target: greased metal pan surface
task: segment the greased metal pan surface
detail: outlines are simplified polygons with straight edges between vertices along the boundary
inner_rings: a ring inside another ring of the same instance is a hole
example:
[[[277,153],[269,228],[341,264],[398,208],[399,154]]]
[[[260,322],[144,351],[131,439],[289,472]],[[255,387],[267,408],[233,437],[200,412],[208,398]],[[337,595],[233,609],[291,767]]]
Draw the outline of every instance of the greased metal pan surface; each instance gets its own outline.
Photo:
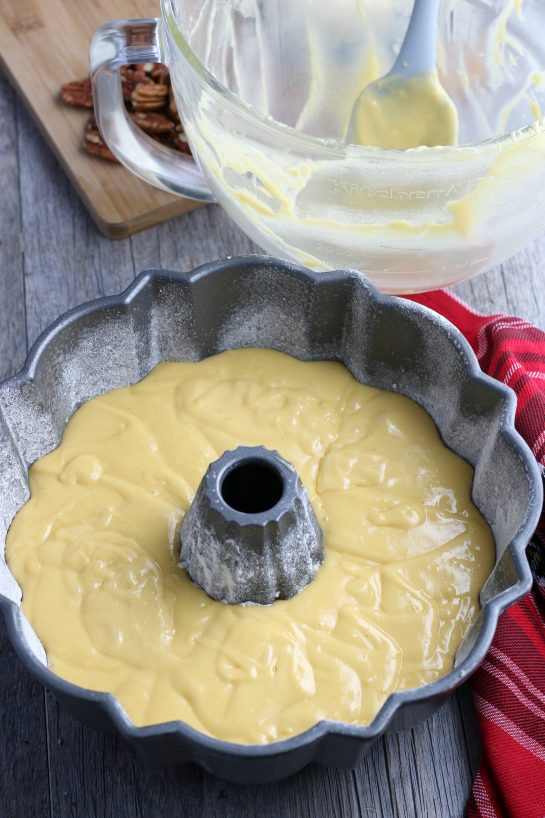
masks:
[[[313,761],[339,767],[353,767],[379,735],[410,726],[431,715],[448,695],[478,667],[491,643],[500,613],[530,590],[531,576],[524,550],[537,524],[542,504],[542,481],[532,454],[514,428],[515,394],[481,372],[467,341],[449,322],[418,304],[379,294],[362,274],[351,270],[317,274],[270,257],[252,256],[215,261],[186,274],[157,270],[142,273],[124,293],[83,304],[58,319],[36,341],[21,372],[0,386],[0,599],[11,640],[26,666],[82,722],[121,734],[152,767],[195,762],[218,777],[237,782],[265,783],[286,777]],[[392,694],[368,727],[325,721],[288,740],[266,745],[239,745],[209,737],[179,721],[136,728],[113,695],[81,688],[59,678],[47,668],[45,653],[21,610],[21,592],[4,560],[5,537],[13,516],[28,497],[27,466],[58,445],[65,423],[81,403],[104,392],[141,380],[159,361],[200,359],[223,350],[249,346],[274,348],[306,360],[332,359],[342,361],[359,381],[405,394],[419,402],[433,417],[446,444],[475,467],[473,499],[493,529],[497,547],[496,564],[481,593],[481,612],[459,648],[454,669],[433,684]]]

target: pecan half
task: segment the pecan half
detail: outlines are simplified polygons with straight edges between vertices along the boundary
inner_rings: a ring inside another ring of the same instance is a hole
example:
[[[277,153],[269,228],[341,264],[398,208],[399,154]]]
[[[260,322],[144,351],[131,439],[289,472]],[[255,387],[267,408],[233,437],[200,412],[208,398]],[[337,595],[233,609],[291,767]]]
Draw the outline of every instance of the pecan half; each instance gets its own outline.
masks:
[[[134,122],[144,131],[149,134],[165,134],[174,130],[174,124],[165,114],[149,111],[136,111],[130,115]]]
[[[170,147],[188,155],[191,155],[191,153],[188,141],[183,130],[183,126],[180,124],[169,134],[162,138],[163,143],[169,145]]]
[[[152,65],[151,70],[148,72],[153,80],[159,84],[163,84],[170,85],[170,78],[169,71],[166,65],[161,63],[157,63]]]
[[[139,82],[133,90],[131,97],[132,106],[135,111],[157,111],[164,107],[168,100],[169,90],[168,86],[161,84],[153,83],[153,80],[150,84]]]
[[[186,137],[182,134],[177,134],[173,141],[173,147],[185,154],[191,155],[191,151]]]
[[[83,80],[70,82],[65,84],[61,87],[61,97],[64,102],[70,106],[87,108],[89,109],[93,108],[93,101],[91,80],[87,78]]]
[[[99,130],[98,125],[94,111],[89,115],[89,117],[86,123],[85,130],[85,131],[98,130]]]
[[[87,125],[83,143],[83,148],[87,153],[112,162],[117,162],[116,158],[105,143],[97,127],[93,127],[94,116],[92,116]]]
[[[120,70],[123,96],[126,110],[137,126],[161,143],[189,155],[190,150],[176,106],[171,87],[171,81],[167,67],[163,64],[138,63],[122,66]],[[84,130],[82,146],[87,153],[113,162],[118,161],[103,140],[93,111],[88,119]],[[61,96],[66,104],[93,109],[92,89],[89,79],[64,84],[61,90]]]
[[[179,116],[172,88],[169,89],[168,113],[175,122],[179,122]]]
[[[121,69],[121,77],[123,98],[126,103],[131,101],[132,95],[137,85],[141,83],[148,84],[153,84],[153,80],[142,70],[135,70],[133,66],[123,66]]]

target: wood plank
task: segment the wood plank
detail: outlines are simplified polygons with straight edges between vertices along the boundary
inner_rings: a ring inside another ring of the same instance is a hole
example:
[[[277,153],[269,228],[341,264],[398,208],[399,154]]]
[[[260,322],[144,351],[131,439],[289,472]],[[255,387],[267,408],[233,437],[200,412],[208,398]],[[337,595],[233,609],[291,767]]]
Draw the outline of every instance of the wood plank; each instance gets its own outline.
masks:
[[[50,808],[44,699],[43,689],[24,670],[8,640],[4,620],[0,616],[0,782],[0,815],[9,818],[17,816],[48,816]],[[20,217],[19,176],[16,141],[17,137],[16,105],[14,95],[5,79],[0,76],[0,172],[2,180],[2,206],[0,212],[0,379],[10,376],[23,364],[27,346],[24,307],[23,264]]]
[[[21,168],[22,223],[24,236],[26,304],[29,342],[33,342],[39,333],[63,312],[75,305],[104,293],[117,292],[125,288],[133,277],[133,265],[129,240],[114,242],[99,234],[54,155],[48,149],[43,139],[31,122],[28,112],[19,101],[19,151],[21,156],[33,156],[33,162],[23,162]]]
[[[545,330],[545,233],[517,255],[486,274],[456,286],[453,290],[479,311],[486,313],[506,313],[518,316]]]
[[[50,799],[48,761],[48,750],[43,687],[32,679],[16,655],[8,639],[4,622],[0,616],[0,781],[0,817],[5,818],[17,818],[21,816],[45,816],[50,814]]]
[[[123,167],[86,155],[80,147],[82,131],[88,114],[64,105],[59,101],[59,89],[65,82],[85,76],[88,71],[88,51],[93,31],[114,16],[131,18],[159,16],[159,3],[155,0],[117,0],[114,14],[108,0],[90,0],[84,4],[64,0],[5,0],[0,6],[0,61],[27,104],[38,125],[100,229],[112,238],[120,238],[198,207],[199,203],[164,193],[141,181]]]
[[[218,205],[212,205],[183,217],[161,225],[155,230],[131,238],[135,274],[145,269],[158,266],[167,269],[183,271],[192,269],[211,260],[230,256],[261,252],[241,230],[232,222]]]
[[[116,818],[123,816],[150,818],[200,818],[204,816],[228,818],[275,818],[354,817],[372,814],[360,810],[352,784],[354,773],[340,772],[313,766],[279,784],[262,787],[233,785],[214,778],[193,765],[156,771],[145,767],[126,744],[115,737],[102,735],[80,725],[60,710],[52,696],[48,704],[52,761],[52,813],[55,817]]]
[[[460,716],[460,723],[463,730],[471,774],[470,777],[473,780],[478,770],[481,761],[482,753],[482,744],[477,722],[475,709],[469,685],[464,685],[458,692],[456,696],[459,708]]]
[[[452,696],[438,713],[412,730],[388,736],[377,744],[361,765],[353,773],[353,785],[358,811],[350,814],[365,816],[395,816],[399,818],[436,818],[441,815],[445,803],[449,804],[449,818],[462,816],[472,782],[472,777],[458,707],[457,696]],[[337,772],[330,771],[331,776],[339,776]]]
[[[0,380],[9,376],[22,366],[26,352],[26,339],[23,270],[23,265],[20,203],[19,198],[19,179],[16,138],[17,130],[15,97],[6,80],[0,76],[0,174],[2,181],[2,207],[0,207],[0,336]]]

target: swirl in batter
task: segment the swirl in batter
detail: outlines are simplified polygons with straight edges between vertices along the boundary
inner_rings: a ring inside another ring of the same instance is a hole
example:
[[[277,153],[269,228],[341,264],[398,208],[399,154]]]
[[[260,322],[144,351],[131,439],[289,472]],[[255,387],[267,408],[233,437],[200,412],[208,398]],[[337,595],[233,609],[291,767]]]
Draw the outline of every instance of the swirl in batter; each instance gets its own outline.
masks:
[[[473,468],[444,446],[429,415],[409,398],[359,384],[340,363],[304,362],[271,350],[245,349],[225,352],[196,363],[162,363],[139,383],[88,401],[69,420],[59,447],[30,467],[30,499],[15,517],[7,541],[7,560],[23,590],[23,609],[46,649],[50,669],[72,683],[114,693],[137,726],[179,719],[206,733],[237,743],[265,743],[293,736],[325,718],[363,725],[370,723],[390,693],[434,681],[452,668],[456,649],[479,609],[478,594],[494,563],[495,548],[491,531],[471,500]],[[266,607],[226,605],[210,599],[179,567],[179,526],[208,465],[227,449],[261,444],[279,451],[299,472],[324,532],[325,560],[314,581],[295,597]]]

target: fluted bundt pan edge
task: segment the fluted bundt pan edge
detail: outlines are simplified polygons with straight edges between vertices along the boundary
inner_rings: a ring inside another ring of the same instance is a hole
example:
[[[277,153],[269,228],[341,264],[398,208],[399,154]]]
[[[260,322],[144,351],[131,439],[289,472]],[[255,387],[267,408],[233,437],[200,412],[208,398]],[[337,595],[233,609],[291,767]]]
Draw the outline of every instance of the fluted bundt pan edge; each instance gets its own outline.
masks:
[[[264,783],[288,776],[312,761],[343,767],[353,766],[382,732],[407,727],[431,715],[441,702],[479,666],[491,642],[500,613],[530,590],[531,575],[524,551],[538,521],[542,500],[541,476],[529,449],[514,428],[515,397],[511,390],[482,374],[467,342],[450,323],[423,307],[400,299],[380,295],[359,272],[349,271],[316,274],[271,257],[251,256],[214,262],[187,274],[162,271],[143,272],[124,293],[85,304],[60,317],[34,344],[23,370],[0,386],[0,599],[12,643],[28,668],[77,717],[88,724],[121,733],[151,766],[165,766],[193,761],[214,774],[232,781]],[[113,695],[80,688],[59,678],[46,667],[44,651],[21,611],[21,592],[4,561],[4,540],[13,516],[28,496],[27,467],[58,444],[65,423],[82,401],[139,380],[161,360],[196,360],[222,350],[247,346],[271,347],[305,359],[333,359],[343,361],[359,381],[408,395],[423,405],[435,420],[447,445],[475,466],[474,500],[492,527],[497,543],[497,563],[481,594],[482,613],[459,649],[455,668],[443,678],[419,689],[392,693],[370,726],[362,727],[326,721],[293,738],[268,745],[238,745],[211,738],[180,722],[136,728]]]

